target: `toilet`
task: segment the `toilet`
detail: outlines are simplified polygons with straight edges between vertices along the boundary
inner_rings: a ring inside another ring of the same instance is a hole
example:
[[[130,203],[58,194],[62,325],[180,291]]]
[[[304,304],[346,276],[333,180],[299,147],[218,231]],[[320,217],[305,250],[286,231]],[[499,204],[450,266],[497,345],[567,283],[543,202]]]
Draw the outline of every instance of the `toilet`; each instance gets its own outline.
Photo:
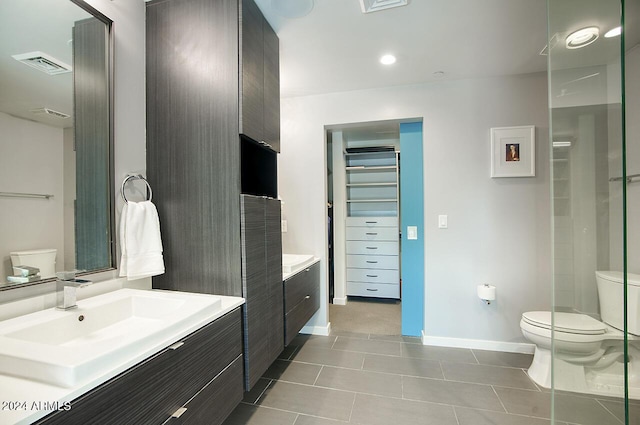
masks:
[[[23,251],[10,252],[11,263],[13,267],[18,266],[28,266],[40,269],[40,275],[42,279],[46,279],[55,277],[55,264],[57,249],[42,249]]]
[[[624,395],[624,369],[623,296],[623,273],[614,271],[596,271],[596,279],[602,322],[584,314],[558,312],[554,312],[553,346],[552,345],[552,313],[548,311],[535,311],[523,313],[520,325],[524,337],[536,346],[532,364],[528,371],[529,376],[538,384],[546,388],[551,388],[551,370],[553,361],[554,385],[555,389],[578,392],[617,396]],[[640,275],[628,274],[627,279],[628,284],[627,291],[629,358],[629,396],[640,400]]]

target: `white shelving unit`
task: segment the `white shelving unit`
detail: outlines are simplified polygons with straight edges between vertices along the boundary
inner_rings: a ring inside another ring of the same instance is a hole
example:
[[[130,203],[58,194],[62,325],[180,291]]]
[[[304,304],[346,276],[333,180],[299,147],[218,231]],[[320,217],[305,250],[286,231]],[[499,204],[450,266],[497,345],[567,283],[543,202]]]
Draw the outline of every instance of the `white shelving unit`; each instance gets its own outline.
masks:
[[[346,194],[346,262],[347,296],[354,296],[389,298],[400,298],[399,244],[399,153],[393,147],[384,150],[379,148],[369,151],[361,149],[357,152],[345,152]]]

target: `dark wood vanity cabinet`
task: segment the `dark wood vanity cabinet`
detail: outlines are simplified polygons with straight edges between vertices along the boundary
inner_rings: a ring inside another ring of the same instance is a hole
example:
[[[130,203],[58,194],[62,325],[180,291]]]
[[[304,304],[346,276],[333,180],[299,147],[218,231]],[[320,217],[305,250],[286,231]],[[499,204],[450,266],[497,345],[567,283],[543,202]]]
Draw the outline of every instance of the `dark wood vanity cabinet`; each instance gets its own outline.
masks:
[[[241,222],[243,291],[246,302],[243,312],[245,321],[244,351],[245,357],[245,387],[248,392],[284,349],[283,338],[284,329],[283,316],[282,271],[281,218],[281,208],[279,200],[249,195],[241,195]]]
[[[316,263],[290,277],[284,281],[285,334],[284,335],[285,345],[288,345],[320,307],[320,265],[317,261]]]
[[[241,2],[239,42],[240,46],[240,83],[239,125],[240,133],[258,142],[263,142],[276,152],[280,152],[280,94],[279,71],[279,39],[253,0],[238,0]]]
[[[124,424],[151,425],[166,423],[187,423],[188,418],[207,418],[201,422],[194,420],[190,423],[221,424],[243,398],[242,347],[242,337],[240,307],[181,340],[182,344],[177,343],[140,363],[71,402],[71,409],[67,411],[57,411],[36,422],[41,425],[67,425],[71,424],[120,425]],[[171,416],[182,406],[187,409],[178,419]]]

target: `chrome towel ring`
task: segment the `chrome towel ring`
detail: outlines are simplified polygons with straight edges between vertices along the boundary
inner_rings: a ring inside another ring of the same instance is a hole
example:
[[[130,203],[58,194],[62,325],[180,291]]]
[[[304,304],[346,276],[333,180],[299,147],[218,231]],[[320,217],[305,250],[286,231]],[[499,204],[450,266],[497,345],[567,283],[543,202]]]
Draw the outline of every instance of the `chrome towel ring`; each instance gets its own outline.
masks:
[[[129,202],[126,197],[125,194],[125,184],[131,180],[142,180],[145,184],[147,188],[148,196],[147,202],[152,200],[152,190],[150,185],[146,179],[140,174],[130,174],[123,180],[121,188],[121,195],[125,203]]]

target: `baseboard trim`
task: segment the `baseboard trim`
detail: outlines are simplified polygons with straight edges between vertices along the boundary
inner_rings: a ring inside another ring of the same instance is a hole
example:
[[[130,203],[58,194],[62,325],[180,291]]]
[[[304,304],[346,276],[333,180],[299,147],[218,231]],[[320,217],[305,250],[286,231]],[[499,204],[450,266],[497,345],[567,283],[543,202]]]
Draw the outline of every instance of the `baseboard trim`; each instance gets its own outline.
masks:
[[[422,331],[422,341],[423,345],[428,345],[446,347],[460,348],[475,349],[497,351],[516,353],[533,354],[535,350],[535,345],[528,343],[519,343],[498,341],[482,340],[428,336]]]
[[[324,326],[304,326],[300,331],[300,333],[304,334],[308,334],[324,336],[329,336],[331,331],[331,323],[329,322]]]
[[[340,298],[334,297],[333,299],[333,303],[336,305],[346,305],[347,303],[347,297]]]

